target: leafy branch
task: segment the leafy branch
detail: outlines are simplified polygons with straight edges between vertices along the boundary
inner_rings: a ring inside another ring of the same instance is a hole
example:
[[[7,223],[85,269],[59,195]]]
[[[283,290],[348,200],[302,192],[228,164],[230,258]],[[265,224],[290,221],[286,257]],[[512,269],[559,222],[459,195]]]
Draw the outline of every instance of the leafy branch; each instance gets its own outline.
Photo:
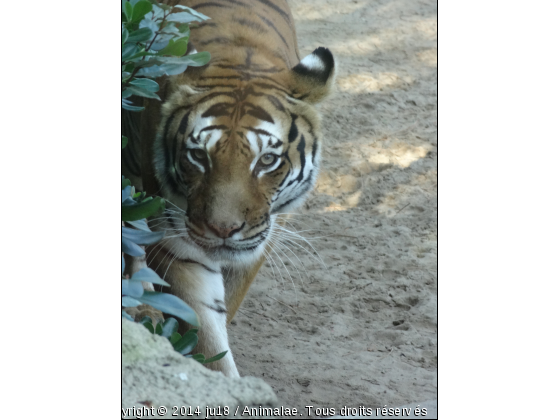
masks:
[[[177,332],[178,328],[178,322],[173,318],[167,318],[163,323],[159,322],[154,328],[151,318],[145,317],[139,322],[146,327],[152,334],[156,334],[164,337],[168,339],[175,350],[185,356],[193,359],[203,364],[207,364],[219,360],[224,357],[227,351],[222,352],[214,356],[207,359],[203,354],[190,354],[197,344],[198,342],[197,329],[190,329],[182,336]]]
[[[210,18],[180,4],[174,7],[152,0],[122,0],[122,108],[129,111],[142,111],[144,107],[134,106],[128,98],[133,95],[158,100],[159,83],[152,79],[165,75],[173,75],[182,73],[190,66],[203,66],[210,60],[210,54],[206,52],[186,55],[191,22],[199,22]],[[123,222],[121,240],[123,253],[137,258],[146,254],[143,246],[155,244],[163,238],[165,232],[152,232],[145,220],[165,209],[165,201],[160,197],[147,197],[145,192],[136,192],[130,181],[123,176],[121,181],[122,191],[122,200],[121,209]],[[185,302],[173,295],[165,293],[145,291],[141,282],[170,286],[150,268],[143,268],[128,278],[124,276],[125,262],[123,254],[122,259],[122,308],[133,307],[143,304],[147,304],[165,313],[176,316],[194,326],[198,325],[197,315]],[[125,136],[121,136],[122,148],[126,147],[128,140]],[[121,316],[133,320],[123,309]]]
[[[211,55],[207,52],[194,53],[186,55],[190,33],[190,23],[203,21],[210,18],[192,9],[181,5],[172,6],[158,3],[154,0],[122,0],[122,108],[131,111],[142,111],[143,107],[134,106],[127,98],[133,95],[159,100],[159,96],[155,92],[159,91],[159,85],[152,79],[166,75],[170,76],[183,73],[190,66],[202,66],[208,63]],[[145,77],[140,80],[136,77]]]

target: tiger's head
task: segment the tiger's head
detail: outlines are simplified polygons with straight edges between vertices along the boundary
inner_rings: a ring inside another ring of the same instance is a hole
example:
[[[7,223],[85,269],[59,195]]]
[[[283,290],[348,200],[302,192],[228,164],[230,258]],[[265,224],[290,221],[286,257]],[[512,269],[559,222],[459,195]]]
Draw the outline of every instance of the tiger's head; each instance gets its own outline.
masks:
[[[161,188],[160,194],[176,206],[170,210],[167,228],[215,261],[248,263],[261,255],[278,214],[288,212],[302,203],[306,194],[314,185],[320,161],[321,137],[318,114],[312,105],[327,95],[333,83],[335,71],[334,58],[328,49],[319,48],[290,70],[249,78],[238,72],[222,73],[212,87],[180,76],[170,80],[170,94],[162,107],[162,117],[154,145],[155,174]]]

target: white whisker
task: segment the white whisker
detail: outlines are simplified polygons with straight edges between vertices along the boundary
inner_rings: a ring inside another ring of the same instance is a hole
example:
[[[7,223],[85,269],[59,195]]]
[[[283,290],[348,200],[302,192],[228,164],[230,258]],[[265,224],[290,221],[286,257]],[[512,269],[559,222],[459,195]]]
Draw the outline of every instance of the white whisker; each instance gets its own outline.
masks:
[[[298,301],[297,295],[297,291],[294,284],[293,279],[289,271],[285,265],[283,261],[274,248],[274,247],[269,248],[278,256],[278,258],[284,267],[293,285],[296,298],[296,306]]]
[[[323,265],[325,269],[327,268],[322,259],[317,251],[309,241],[304,237],[300,235],[295,234],[284,228],[280,226],[277,227],[285,233],[291,234],[298,239],[303,241],[308,244],[307,245],[311,247],[319,259],[321,264]],[[283,239],[287,240],[305,250],[315,257],[315,256],[301,245],[297,243],[294,239],[288,238],[287,234]]]
[[[309,275],[306,270],[305,265],[297,255],[292,250],[289,246],[282,242],[282,238],[279,236],[277,232],[271,232],[271,234],[277,242],[276,242],[278,246],[282,246],[292,253],[302,266],[307,277],[309,280]],[[301,277],[300,271],[296,268],[296,269],[300,275],[300,278],[303,286],[303,281]],[[295,268],[295,263],[294,266]]]
[[[294,263],[291,259],[281,247],[281,243],[277,242],[274,241],[276,240],[271,238],[271,241],[277,245],[278,251],[282,252],[283,254],[288,260],[292,265],[297,272],[300,278],[300,281],[303,287],[303,280],[301,274],[301,273]],[[297,292],[296,294],[296,304],[297,302]],[[288,250],[290,249],[286,247]],[[301,259],[300,262],[301,264]]]

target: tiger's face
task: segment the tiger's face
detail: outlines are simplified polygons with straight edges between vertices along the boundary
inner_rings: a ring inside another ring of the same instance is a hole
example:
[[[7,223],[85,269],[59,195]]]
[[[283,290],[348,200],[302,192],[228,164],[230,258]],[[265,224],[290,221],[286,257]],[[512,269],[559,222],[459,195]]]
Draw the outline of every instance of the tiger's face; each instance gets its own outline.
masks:
[[[177,88],[175,95],[163,106],[162,119],[155,145],[156,177],[161,181],[163,197],[175,205],[169,210],[168,227],[186,243],[196,248],[214,261],[250,263],[262,254],[278,214],[287,212],[301,204],[307,192],[313,187],[318,171],[321,143],[317,113],[310,104],[279,89],[273,89],[260,83],[248,82],[229,90],[196,92],[185,86]]]

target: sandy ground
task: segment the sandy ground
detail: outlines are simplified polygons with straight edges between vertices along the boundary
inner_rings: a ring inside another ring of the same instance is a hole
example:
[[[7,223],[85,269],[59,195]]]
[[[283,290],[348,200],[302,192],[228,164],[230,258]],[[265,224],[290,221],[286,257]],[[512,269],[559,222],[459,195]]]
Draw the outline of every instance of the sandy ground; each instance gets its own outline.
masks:
[[[334,53],[338,64],[338,78],[335,93],[320,106],[325,134],[322,172],[316,189],[305,206],[290,222],[314,246],[289,244],[280,248],[274,262],[263,268],[248,294],[230,329],[231,346],[241,374],[261,377],[271,385],[284,405],[306,412],[305,407],[324,408],[398,406],[437,398],[437,354],[436,189],[437,185],[436,52],[436,2],[415,0],[291,0],[302,57],[318,46],[326,46]]]

